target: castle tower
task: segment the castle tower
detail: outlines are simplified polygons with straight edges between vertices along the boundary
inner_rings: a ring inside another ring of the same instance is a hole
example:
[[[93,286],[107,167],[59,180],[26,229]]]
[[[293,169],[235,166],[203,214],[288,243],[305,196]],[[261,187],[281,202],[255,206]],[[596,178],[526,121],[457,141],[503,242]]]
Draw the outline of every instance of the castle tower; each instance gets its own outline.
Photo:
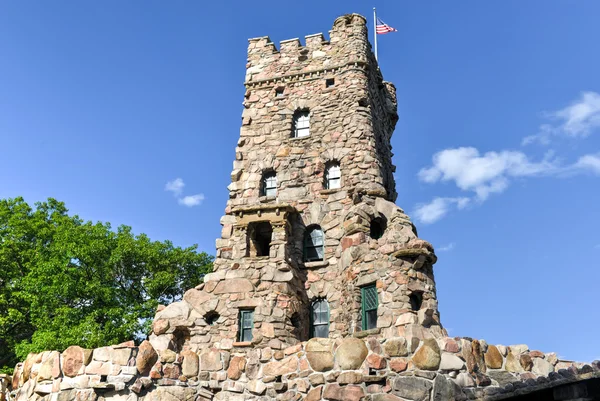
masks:
[[[384,81],[371,51],[365,17],[354,14],[336,18],[328,41],[320,34],[306,36],[304,47],[298,39],[282,41],[278,50],[268,37],[249,39],[246,88],[240,136],[236,149],[221,237],[216,243],[217,253],[213,273],[207,275],[203,284],[187,292],[182,302],[171,305],[157,314],[152,339],[156,349],[165,348],[168,342],[180,343],[195,350],[207,347],[226,349],[249,347],[267,347],[281,349],[313,337],[339,338],[365,335],[430,337],[444,335],[439,319],[432,266],[436,260],[431,244],[417,238],[415,228],[403,211],[393,203],[396,199],[390,140],[397,120],[395,87]]]

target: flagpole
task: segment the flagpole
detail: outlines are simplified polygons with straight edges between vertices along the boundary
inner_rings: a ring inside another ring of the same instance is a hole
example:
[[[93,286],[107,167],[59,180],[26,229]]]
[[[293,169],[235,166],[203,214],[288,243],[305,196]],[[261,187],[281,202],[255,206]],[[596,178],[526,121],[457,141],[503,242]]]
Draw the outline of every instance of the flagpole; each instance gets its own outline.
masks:
[[[374,40],[374,44],[375,56],[377,62],[378,60],[378,56],[377,37],[377,24],[376,13],[376,9],[374,6],[373,11],[373,24]]]

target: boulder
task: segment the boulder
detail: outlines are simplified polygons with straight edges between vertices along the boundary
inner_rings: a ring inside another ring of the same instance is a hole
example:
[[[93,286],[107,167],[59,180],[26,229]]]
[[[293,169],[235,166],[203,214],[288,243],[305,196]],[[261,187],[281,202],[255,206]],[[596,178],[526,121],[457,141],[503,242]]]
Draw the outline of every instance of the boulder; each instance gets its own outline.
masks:
[[[200,369],[203,371],[218,371],[223,369],[223,364],[221,360],[221,352],[215,349],[211,349],[204,352],[200,355]]]
[[[62,369],[65,376],[71,377],[75,377],[78,373],[84,364],[84,356],[83,349],[78,346],[69,346],[62,354]]]
[[[387,355],[391,357],[405,356],[408,355],[407,343],[406,338],[402,337],[389,338],[383,345],[383,348]]]
[[[447,371],[452,370],[461,370],[465,367],[464,361],[454,354],[444,352],[441,355],[441,359],[439,369]]]
[[[284,359],[277,361],[270,362],[265,365],[263,369],[263,374],[266,376],[280,376],[294,372],[298,369],[298,358],[295,356],[291,356]]]
[[[341,370],[355,370],[360,368],[368,353],[368,350],[363,340],[351,337],[343,340],[335,352],[335,359],[338,365]]]
[[[484,359],[487,366],[491,369],[501,369],[503,362],[503,358],[497,347],[493,345],[488,345],[487,351],[484,355]]]
[[[431,382],[422,378],[411,376],[399,376],[393,380],[392,388],[394,394],[405,399],[417,401],[425,401],[430,399],[430,391],[433,386]]]
[[[186,350],[181,352],[183,359],[181,366],[182,375],[189,378],[197,376],[199,371],[199,360],[198,355],[194,352],[190,350]]]
[[[432,338],[427,339],[423,340],[423,343],[419,349],[418,348],[412,358],[413,363],[420,369],[425,370],[438,370],[441,360],[440,350],[436,340]]]
[[[241,356],[235,356],[231,358],[229,366],[227,370],[227,377],[232,380],[238,380],[241,376],[246,366],[246,359]]]
[[[305,349],[307,359],[311,367],[314,371],[321,372],[327,371],[332,369],[334,365],[334,357],[332,351],[331,352],[333,342],[332,340],[323,338],[312,338],[307,343]]]
[[[217,295],[219,294],[232,293],[246,293],[253,292],[254,288],[252,284],[248,279],[242,278],[233,278],[226,280],[220,281],[214,289],[213,293]]]
[[[152,346],[149,341],[145,340],[140,345],[138,349],[138,353],[136,359],[136,367],[138,371],[143,375],[147,375],[152,367],[158,360],[158,355]]]

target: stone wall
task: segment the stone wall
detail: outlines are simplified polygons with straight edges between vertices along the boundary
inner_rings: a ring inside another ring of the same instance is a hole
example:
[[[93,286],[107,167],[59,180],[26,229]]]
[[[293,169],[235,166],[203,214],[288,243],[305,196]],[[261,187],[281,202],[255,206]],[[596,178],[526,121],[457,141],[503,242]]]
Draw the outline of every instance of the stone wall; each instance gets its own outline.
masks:
[[[162,400],[316,400],[357,401],[503,399],[571,383],[600,377],[600,360],[588,365],[560,360],[556,354],[530,350],[526,345],[502,346],[489,345],[484,341],[449,337],[424,339],[399,337],[380,339],[372,336],[361,339],[352,337],[344,339],[313,339],[285,349],[257,348],[234,351],[207,349],[198,353],[187,350],[176,352],[169,348],[158,353],[147,341],[136,347],[131,343],[89,350],[73,346],[61,353],[53,351],[30,355],[24,363],[17,366],[12,382],[14,400],[19,400],[139,401]]]

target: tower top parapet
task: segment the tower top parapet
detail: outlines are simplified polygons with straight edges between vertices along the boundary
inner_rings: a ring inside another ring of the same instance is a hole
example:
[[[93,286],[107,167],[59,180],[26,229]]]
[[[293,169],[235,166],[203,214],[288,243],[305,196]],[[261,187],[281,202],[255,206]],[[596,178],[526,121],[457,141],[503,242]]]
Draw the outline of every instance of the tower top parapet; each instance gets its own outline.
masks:
[[[281,41],[278,49],[268,36],[253,38],[249,39],[247,69],[245,82],[247,87],[297,76],[314,76],[326,71],[336,71],[341,69],[355,67],[364,68],[370,64],[376,63],[368,39],[368,32],[365,18],[358,14],[348,14],[337,18],[329,32],[330,39],[326,40],[322,33],[313,34],[305,36],[305,45],[302,44],[299,38],[290,39]]]

